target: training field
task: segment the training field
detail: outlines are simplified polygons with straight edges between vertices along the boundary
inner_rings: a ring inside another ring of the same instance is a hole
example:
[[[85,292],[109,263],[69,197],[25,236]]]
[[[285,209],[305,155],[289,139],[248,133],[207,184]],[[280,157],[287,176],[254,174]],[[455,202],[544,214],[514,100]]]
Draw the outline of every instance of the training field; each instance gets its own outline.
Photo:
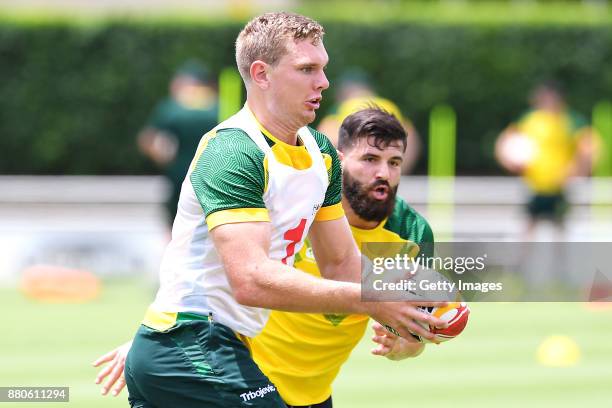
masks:
[[[608,406],[612,398],[612,306],[605,310],[592,310],[579,303],[525,303],[521,304],[472,304],[471,320],[461,337],[440,346],[430,345],[421,356],[414,360],[395,362],[369,355],[370,339],[363,340],[345,367],[335,385],[335,406],[342,408],[400,407],[411,406],[436,407],[577,407]],[[0,289],[0,303],[3,329],[0,338],[0,386],[69,386],[71,403],[50,406],[95,407],[127,407],[126,392],[117,398],[101,397],[93,380],[97,371],[89,365],[99,354],[124,341],[132,335],[143,312],[155,291],[151,285],[133,281],[106,282],[101,296],[97,301],[81,305],[43,304],[28,300],[15,290]],[[544,367],[536,361],[536,352],[540,343],[550,335],[567,335],[575,341],[581,352],[580,358],[574,365],[566,367]],[[40,403],[20,403],[21,408],[46,406]]]

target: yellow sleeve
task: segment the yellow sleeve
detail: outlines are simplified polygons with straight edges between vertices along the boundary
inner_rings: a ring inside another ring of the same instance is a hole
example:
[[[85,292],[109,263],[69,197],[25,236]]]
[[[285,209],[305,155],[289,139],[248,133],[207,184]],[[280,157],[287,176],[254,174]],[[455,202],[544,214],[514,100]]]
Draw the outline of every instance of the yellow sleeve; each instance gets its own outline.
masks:
[[[233,223],[250,222],[269,222],[270,220],[269,214],[267,208],[240,208],[238,209],[231,209],[218,211],[211,214],[206,217],[206,221],[209,231],[220,225]]]
[[[344,211],[341,203],[339,203],[329,206],[323,207],[318,211],[315,217],[315,221],[328,221],[338,219],[344,217]]]

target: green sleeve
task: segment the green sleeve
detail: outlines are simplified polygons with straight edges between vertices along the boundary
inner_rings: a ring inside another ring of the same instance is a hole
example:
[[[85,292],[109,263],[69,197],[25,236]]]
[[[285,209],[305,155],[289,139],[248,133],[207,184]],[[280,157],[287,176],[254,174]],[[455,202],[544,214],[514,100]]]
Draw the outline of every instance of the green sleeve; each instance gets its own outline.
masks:
[[[384,228],[399,235],[403,239],[411,241],[417,244],[421,247],[421,253],[428,257],[433,256],[434,250],[434,234],[427,220],[419,213],[410,206],[402,199],[397,196],[394,211],[385,224]]]
[[[422,232],[421,239],[419,243],[422,248],[422,252],[425,257],[433,257],[434,253],[434,247],[435,241],[433,232],[428,222],[421,215],[417,213],[418,217],[420,217],[422,221],[421,220],[422,228]]]
[[[331,156],[331,166],[328,170],[329,184],[324,198],[323,207],[331,206],[341,202],[342,176],[341,164],[336,149],[327,137],[321,133],[311,128],[309,128],[315,139],[322,153]]]
[[[265,184],[263,164],[264,154],[248,136],[243,131],[236,129],[224,129],[212,137],[198,159],[190,178],[195,193],[206,216],[218,211],[231,209],[254,208],[266,208],[263,199]]]

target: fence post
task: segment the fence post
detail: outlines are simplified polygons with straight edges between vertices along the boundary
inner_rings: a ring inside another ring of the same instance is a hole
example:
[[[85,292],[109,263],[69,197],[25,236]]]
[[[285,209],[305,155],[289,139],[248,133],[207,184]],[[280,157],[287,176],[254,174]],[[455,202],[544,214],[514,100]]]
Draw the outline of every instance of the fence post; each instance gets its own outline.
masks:
[[[240,110],[242,102],[242,81],[239,75],[234,68],[228,67],[222,70],[219,77],[219,106],[218,119],[219,123],[223,121]]]
[[[456,115],[452,107],[445,105],[437,105],[432,110],[430,116],[428,163],[428,217],[436,227],[434,229],[439,240],[452,240],[454,233],[453,221],[454,217],[454,185],[456,150]]]

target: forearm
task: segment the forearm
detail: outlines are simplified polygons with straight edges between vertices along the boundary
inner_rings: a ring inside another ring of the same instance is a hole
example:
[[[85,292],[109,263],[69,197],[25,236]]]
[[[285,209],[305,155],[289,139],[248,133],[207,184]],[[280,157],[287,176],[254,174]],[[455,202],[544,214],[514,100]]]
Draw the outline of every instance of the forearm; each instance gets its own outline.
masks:
[[[321,274],[324,278],[338,281],[353,282],[361,282],[361,254],[352,236],[348,222],[345,217],[336,220],[321,222],[315,222],[312,227],[309,235],[314,255]]]
[[[323,279],[306,274],[269,257],[270,239],[270,224],[263,222],[221,224],[210,231],[235,299],[238,303],[249,306],[294,312],[323,313],[365,314],[396,329],[401,336],[409,336],[411,331],[430,340],[434,338],[433,334],[415,322],[417,321],[429,325],[443,326],[441,320],[419,311],[414,304],[407,302],[393,302],[385,303],[361,301],[361,285],[357,283]],[[317,222],[313,229],[326,236],[335,238],[321,238],[320,234],[313,234],[318,245],[312,247],[330,264],[343,265],[342,257],[353,258],[349,263],[351,272],[359,275],[361,261],[353,253],[358,253],[344,217],[335,221]],[[419,306],[440,306],[435,302],[418,302]]]
[[[327,279],[339,281],[359,283],[361,282],[361,273],[362,269],[361,258],[361,254],[355,245],[354,250],[348,254],[342,257],[338,263],[320,262],[318,264],[321,275]]]
[[[251,279],[243,281],[239,287],[234,287],[234,293],[238,301],[245,305],[293,312],[316,313],[365,313],[365,308],[361,301],[361,288],[360,284],[318,278],[273,260],[268,260],[257,265],[253,265],[250,273]]]

